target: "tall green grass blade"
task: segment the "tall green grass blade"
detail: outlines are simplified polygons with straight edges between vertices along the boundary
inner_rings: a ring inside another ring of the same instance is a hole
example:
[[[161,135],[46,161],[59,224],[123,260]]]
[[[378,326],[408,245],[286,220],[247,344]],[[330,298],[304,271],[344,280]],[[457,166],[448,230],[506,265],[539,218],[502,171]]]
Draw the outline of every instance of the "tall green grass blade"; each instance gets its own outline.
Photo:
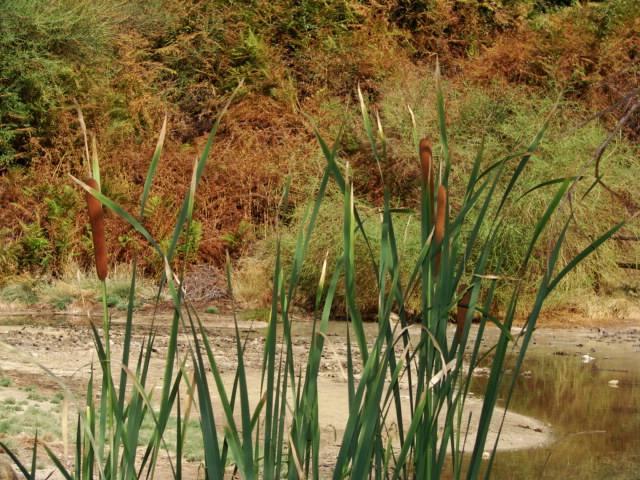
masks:
[[[148,197],[153,180],[162,151],[166,133],[167,121],[167,114],[165,113],[163,122],[153,157],[148,169],[141,199],[140,214],[140,222],[143,219]]]
[[[44,447],[47,454],[50,459],[58,470],[64,477],[67,480],[74,480],[71,474],[62,463],[58,458],[54,452],[45,444]]]
[[[274,280],[273,284],[271,308],[265,339],[261,386],[261,393],[264,389],[265,371],[267,375],[266,382],[266,414],[264,432],[264,472],[265,478],[273,478],[276,465],[277,436],[273,429],[277,427],[278,416],[277,418],[277,396],[280,392],[275,385],[276,329],[276,321],[278,314],[278,296],[282,281],[280,251],[279,242],[276,248],[276,254]],[[276,399],[271,393],[276,391]]]
[[[517,182],[524,169],[530,160],[536,149],[540,143],[549,124],[549,120],[547,120],[542,127],[527,150],[528,154],[524,155],[521,159],[516,168],[509,181],[509,183],[503,194],[502,198],[497,211],[500,212],[505,204],[510,195],[513,188]]]
[[[564,177],[550,180],[541,183],[529,189],[519,196],[516,201],[517,202],[532,193],[538,190],[548,186],[557,184],[561,184],[567,181],[574,182],[582,179],[578,177]]]
[[[470,174],[463,202],[463,205],[467,204],[474,192],[474,189],[478,180],[479,171],[484,152],[484,146],[485,140],[483,136],[482,138],[475,157],[471,173]]]
[[[31,470],[28,477],[30,480],[36,480],[37,458],[38,435],[38,434],[37,430],[35,435],[34,442],[34,447],[32,452],[31,469]]]
[[[242,471],[244,478],[254,478],[255,473],[253,466],[253,453],[251,421],[249,402],[249,395],[246,381],[247,377],[246,372],[244,367],[243,350],[240,339],[240,332],[237,322],[235,322],[237,355],[238,361],[237,371],[239,380],[240,390],[240,401],[242,428],[242,437],[244,464],[244,471]],[[238,433],[234,432],[234,440]]]
[[[523,270],[528,264],[531,255],[539,237],[544,229],[547,225],[568,188],[572,180],[568,178],[562,184],[552,199],[544,213],[540,218],[533,233],[529,246],[522,263]]]
[[[99,163],[97,152],[96,139],[95,134],[92,138],[92,147],[91,168],[91,172],[92,178],[96,180],[99,190],[101,187],[101,183]]]
[[[446,126],[446,120],[444,98],[442,87],[442,78],[438,59],[436,59],[435,76],[434,74],[435,79],[437,98],[437,102],[438,118],[440,133],[442,153],[445,165],[445,170],[448,172],[450,165],[450,158],[449,154],[450,150]],[[447,185],[447,179],[448,175],[447,173],[444,179],[440,179],[442,184]]]
[[[368,355],[367,344],[360,311],[356,302],[355,279],[354,226],[355,220],[353,190],[353,186],[345,181],[344,202],[344,226],[343,230],[345,262],[345,298],[347,302],[348,314],[353,326],[363,363],[367,363]]]
[[[627,220],[617,224],[597,239],[584,249],[569,262],[547,286],[547,291],[549,292],[553,290],[561,280],[583,260],[595,251],[600,246],[609,239],[629,221]]]
[[[358,90],[357,88],[361,112],[361,116],[363,120],[364,128],[366,134],[369,140],[370,145],[381,179],[383,179],[383,175],[380,163],[380,156],[377,148],[376,143],[371,124],[371,122],[360,86],[358,84]]]
[[[7,453],[7,454],[18,468],[26,480],[32,478],[29,471],[27,469],[13,452],[4,442],[0,441],[0,447],[2,447],[3,451]],[[34,452],[36,447],[34,443]]]
[[[84,470],[82,449],[83,445],[82,430],[82,423],[80,419],[80,414],[78,413],[76,432],[76,437],[75,460],[75,475],[77,480],[84,478],[82,474]]]

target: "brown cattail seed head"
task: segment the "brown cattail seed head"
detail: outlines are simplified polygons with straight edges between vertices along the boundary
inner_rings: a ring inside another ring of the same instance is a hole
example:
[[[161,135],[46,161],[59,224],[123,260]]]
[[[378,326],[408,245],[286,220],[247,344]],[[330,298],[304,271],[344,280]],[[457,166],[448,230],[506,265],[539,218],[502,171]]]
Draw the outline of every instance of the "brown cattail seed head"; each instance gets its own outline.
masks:
[[[442,184],[438,188],[437,210],[436,217],[435,236],[437,246],[441,243],[444,236],[444,232],[446,220],[446,215],[447,193],[446,188]],[[437,278],[440,262],[441,250],[439,250],[435,259],[435,278]]]
[[[458,293],[463,292],[461,291],[466,290],[462,297],[457,305],[456,322],[456,334],[459,342],[461,341],[465,326],[465,322],[467,317],[468,311],[468,306],[470,301],[471,293],[464,284],[459,289]]]
[[[430,203],[429,204],[431,208],[433,208],[434,198],[434,171],[431,141],[425,137],[424,139],[420,140],[419,147],[419,156],[420,156],[424,190],[429,194]]]
[[[86,197],[93,240],[95,256],[97,275],[100,280],[105,280],[108,272],[105,230],[103,218],[101,202],[87,191]],[[86,185],[95,190],[99,189],[96,180],[91,178],[85,181]]]

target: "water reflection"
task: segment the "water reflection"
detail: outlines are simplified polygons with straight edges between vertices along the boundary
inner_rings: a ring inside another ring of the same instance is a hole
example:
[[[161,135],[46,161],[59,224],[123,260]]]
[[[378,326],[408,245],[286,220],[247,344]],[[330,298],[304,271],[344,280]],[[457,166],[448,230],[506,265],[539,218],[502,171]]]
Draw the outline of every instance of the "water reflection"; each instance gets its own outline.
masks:
[[[502,452],[497,454],[491,478],[499,479],[578,478],[582,480],[610,478],[621,479],[640,479],[640,390],[638,354],[630,351],[631,345],[627,345],[627,352],[623,349],[598,361],[583,364],[580,356],[568,354],[559,349],[532,348],[522,371],[532,371],[531,376],[520,376],[510,406],[514,411],[541,419],[552,425],[557,441],[548,448],[516,452]],[[487,379],[477,378],[472,389],[482,392]],[[618,380],[616,389],[609,385],[611,380]],[[603,347],[600,354],[606,354]]]
[[[521,371],[528,374],[518,376],[516,388],[509,407],[518,413],[538,418],[551,425],[556,442],[546,448],[497,453],[490,478],[499,480],[560,479],[600,480],[605,479],[640,480],[640,342],[637,331],[609,336],[596,332],[545,329],[535,332]],[[332,322],[330,326],[330,336],[344,337],[347,326],[342,322]],[[475,377],[472,386],[473,392],[480,393],[486,388],[487,377]],[[499,333],[497,329],[489,329],[483,341],[486,346],[493,345]],[[304,335],[310,333],[310,324],[296,324],[294,332]],[[375,335],[376,324],[368,324],[367,334]],[[417,326],[412,335],[420,335]],[[506,379],[504,393],[511,379]],[[589,357],[587,362],[583,363],[584,355]]]

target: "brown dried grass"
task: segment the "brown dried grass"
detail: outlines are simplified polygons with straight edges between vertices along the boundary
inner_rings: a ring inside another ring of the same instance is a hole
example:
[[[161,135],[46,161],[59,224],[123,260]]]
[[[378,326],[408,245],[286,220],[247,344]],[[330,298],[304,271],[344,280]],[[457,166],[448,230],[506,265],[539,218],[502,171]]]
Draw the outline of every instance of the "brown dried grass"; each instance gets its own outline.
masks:
[[[549,29],[535,30],[524,24],[519,26],[517,30],[500,35],[491,45],[487,45],[478,56],[458,61],[456,70],[468,81],[481,85],[490,85],[503,82],[515,85],[524,85],[546,91],[551,84],[564,91],[566,97],[578,100],[593,111],[602,111],[638,87],[637,63],[640,56],[640,18],[630,17],[618,25],[603,39],[598,39],[593,31],[593,24],[583,19],[578,21],[576,15],[587,16],[590,6],[583,6],[581,11],[568,10],[549,18]],[[606,117],[615,122],[620,116],[623,109],[621,105]],[[629,126],[627,133],[633,138],[633,126]]]

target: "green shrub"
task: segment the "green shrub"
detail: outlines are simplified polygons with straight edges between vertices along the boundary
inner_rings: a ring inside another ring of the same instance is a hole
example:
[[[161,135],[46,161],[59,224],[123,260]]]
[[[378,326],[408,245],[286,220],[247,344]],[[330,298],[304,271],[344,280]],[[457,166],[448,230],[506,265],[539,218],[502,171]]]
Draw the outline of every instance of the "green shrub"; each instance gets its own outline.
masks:
[[[65,310],[74,300],[74,296],[68,294],[60,297],[52,301],[52,305],[57,309],[61,310]]]
[[[59,107],[67,100],[70,94],[78,95],[77,87],[83,83],[83,67],[97,63],[106,57],[105,43],[110,34],[110,21],[101,14],[109,11],[104,1],[64,0],[52,2],[44,0],[5,0],[0,20],[0,84],[0,172],[17,163],[26,164],[30,159],[29,138],[54,134],[56,127],[54,122]]]
[[[39,298],[38,290],[41,283],[38,279],[27,276],[23,276],[14,280],[0,290],[0,299],[9,303],[19,303],[27,305],[32,305],[38,302]]]
[[[28,394],[27,399],[30,400],[38,402],[43,402],[47,400],[47,397],[38,393],[33,392]]]
[[[332,193],[325,197],[316,222],[316,228],[323,233],[312,238],[309,245],[308,259],[303,266],[298,286],[298,303],[310,311],[314,304],[319,281],[325,257],[329,265],[335,264],[343,249],[342,241],[343,227],[342,194]],[[363,313],[372,319],[378,309],[379,294],[375,274],[372,269],[372,263],[376,258],[380,249],[381,227],[379,211],[371,205],[360,201],[358,205],[368,243],[363,235],[356,235],[355,240],[355,265],[359,300]],[[420,237],[420,224],[415,215],[410,213],[397,213],[393,217],[398,237],[398,250],[404,269],[402,274],[405,281],[422,248]],[[290,268],[297,245],[297,231],[302,226],[300,222],[305,209],[301,205],[293,215],[294,219],[281,235],[281,246],[284,264]],[[334,313],[339,316],[344,314],[346,305],[343,290],[344,285],[340,283],[334,301]],[[273,244],[269,242],[259,250],[265,254],[274,251]],[[415,312],[419,309],[419,305],[409,302]]]
[[[60,404],[64,397],[64,394],[60,393],[62,392],[58,392],[54,394],[54,395],[49,401],[54,404]]]

